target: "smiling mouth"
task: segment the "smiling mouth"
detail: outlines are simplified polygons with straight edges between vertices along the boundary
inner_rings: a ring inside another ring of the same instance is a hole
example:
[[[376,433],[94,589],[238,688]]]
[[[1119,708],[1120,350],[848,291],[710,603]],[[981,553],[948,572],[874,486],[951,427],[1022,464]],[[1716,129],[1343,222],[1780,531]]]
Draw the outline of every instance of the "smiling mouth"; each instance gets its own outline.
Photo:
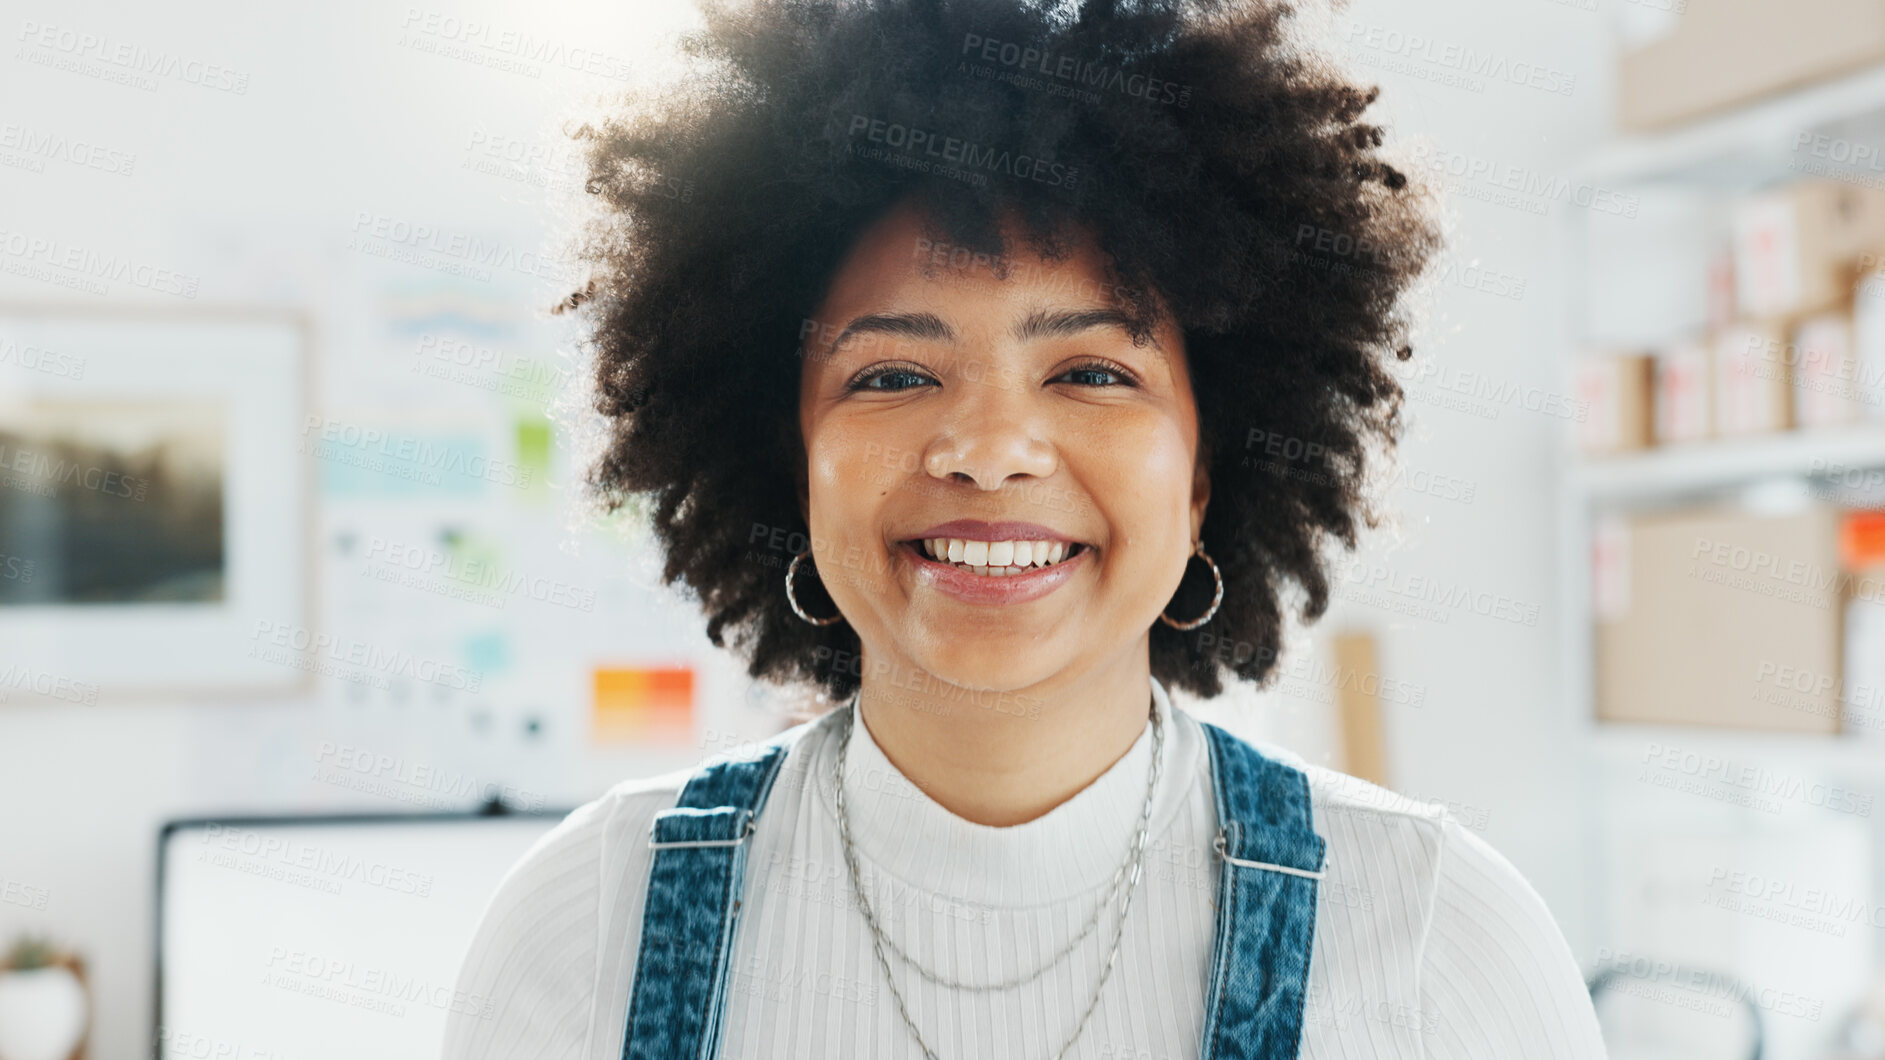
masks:
[[[1066,562],[1089,548],[1086,544],[1077,542],[1026,540],[985,541],[957,538],[940,537],[902,542],[928,559],[966,572],[988,577],[1010,577],[1044,569]]]

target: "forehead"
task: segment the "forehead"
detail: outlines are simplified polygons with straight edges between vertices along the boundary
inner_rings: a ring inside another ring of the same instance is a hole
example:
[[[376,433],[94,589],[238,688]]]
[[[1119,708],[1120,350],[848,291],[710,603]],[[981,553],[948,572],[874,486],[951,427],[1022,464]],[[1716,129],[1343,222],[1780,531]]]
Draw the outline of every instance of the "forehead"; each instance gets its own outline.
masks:
[[[1005,229],[1005,248],[998,254],[955,244],[925,226],[925,217],[916,207],[904,203],[885,215],[862,234],[831,279],[820,315],[824,320],[848,312],[958,299],[993,300],[1036,306],[1044,301],[1070,305],[1112,305],[1117,299],[1102,254],[1083,233],[1068,238],[1066,254],[1050,261],[1042,258],[1016,228]]]

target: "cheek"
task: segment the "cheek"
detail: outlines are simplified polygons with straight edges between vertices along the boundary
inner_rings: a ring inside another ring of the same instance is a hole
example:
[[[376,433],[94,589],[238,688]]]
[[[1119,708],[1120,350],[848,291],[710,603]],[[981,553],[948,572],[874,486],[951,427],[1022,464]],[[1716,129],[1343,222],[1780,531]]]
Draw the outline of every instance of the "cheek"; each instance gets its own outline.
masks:
[[[1189,442],[1188,434],[1180,423],[1169,421],[1162,423],[1151,439],[1147,449],[1146,460],[1149,465],[1154,465],[1161,471],[1183,469],[1186,473],[1183,483],[1165,483],[1174,486],[1179,486],[1188,491],[1190,470],[1195,459],[1195,453]]]
[[[846,488],[854,473],[847,463],[843,454],[812,450],[809,461],[809,497],[813,527],[824,533],[841,529],[852,521],[847,508],[853,501],[853,491]]]
[[[1085,448],[1077,475],[1106,524],[1106,532],[1115,545],[1106,564],[1121,563],[1147,577],[1152,568],[1182,570],[1183,556],[1190,548],[1190,507],[1195,456],[1187,434],[1175,420],[1159,418],[1111,431],[1105,443]]]
[[[868,536],[869,514],[890,487],[894,463],[888,446],[839,429],[829,429],[809,438],[808,457],[809,492],[814,520],[825,536],[836,539],[852,536]]]
[[[829,489],[874,497],[883,496],[905,481],[922,475],[924,445],[934,424],[911,415],[847,417],[835,414],[817,427],[808,439],[812,477],[824,479]]]
[[[1134,501],[1133,509],[1149,516],[1161,508],[1168,495],[1189,498],[1194,454],[1182,425],[1165,417],[1115,427],[1087,446],[1083,462],[1096,481],[1106,482],[1108,490],[1117,497]]]

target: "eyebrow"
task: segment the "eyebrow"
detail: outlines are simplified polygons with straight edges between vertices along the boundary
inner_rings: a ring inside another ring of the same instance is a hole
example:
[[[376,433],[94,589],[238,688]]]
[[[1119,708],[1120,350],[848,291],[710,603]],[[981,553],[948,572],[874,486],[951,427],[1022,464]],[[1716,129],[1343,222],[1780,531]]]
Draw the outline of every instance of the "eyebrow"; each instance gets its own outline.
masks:
[[[1057,310],[1037,309],[1027,315],[1013,329],[1014,338],[1024,341],[1045,338],[1066,337],[1096,328],[1115,327],[1131,335],[1133,331],[1133,319],[1122,311],[1111,307],[1077,310]],[[847,324],[827,350],[826,356],[830,357],[855,335],[867,333],[887,334],[922,340],[946,342],[955,340],[955,333],[943,320],[930,312],[916,313],[874,313],[857,317]],[[1161,356],[1166,352],[1154,337],[1148,344]]]

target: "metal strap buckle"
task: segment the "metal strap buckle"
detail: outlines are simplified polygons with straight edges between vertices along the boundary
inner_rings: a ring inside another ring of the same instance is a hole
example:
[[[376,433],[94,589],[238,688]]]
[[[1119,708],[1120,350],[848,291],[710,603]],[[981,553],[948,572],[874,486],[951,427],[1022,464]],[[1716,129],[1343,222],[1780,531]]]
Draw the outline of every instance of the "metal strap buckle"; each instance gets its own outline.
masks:
[[[658,817],[651,822],[649,848],[654,849],[714,847],[725,847],[738,846],[754,833],[756,826],[756,817],[748,817],[742,834],[738,838],[727,840],[705,840],[660,842],[655,840],[655,834],[659,821]]]
[[[1224,832],[1221,828],[1214,841],[1213,846],[1219,856],[1234,865],[1278,872],[1320,880],[1324,878],[1324,872],[1298,869],[1293,867],[1230,857],[1226,851],[1226,841]]]

